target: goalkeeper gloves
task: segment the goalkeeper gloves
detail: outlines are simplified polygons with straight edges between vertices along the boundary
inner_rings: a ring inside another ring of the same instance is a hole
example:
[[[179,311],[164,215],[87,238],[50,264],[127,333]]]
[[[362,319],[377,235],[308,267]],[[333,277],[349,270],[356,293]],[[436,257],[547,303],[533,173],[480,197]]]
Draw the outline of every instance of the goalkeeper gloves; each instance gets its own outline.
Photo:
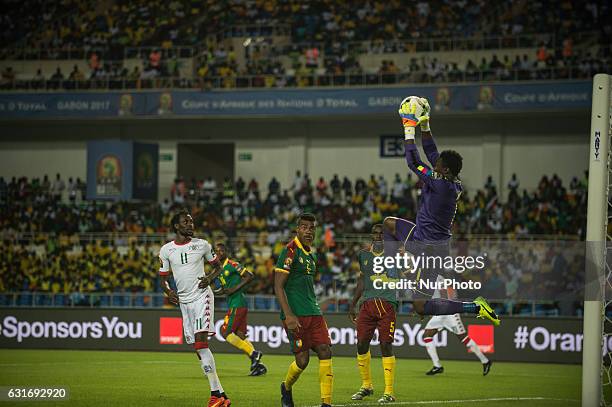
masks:
[[[423,105],[421,99],[423,98],[413,97],[408,97],[400,104],[399,114],[402,119],[402,123],[404,127],[405,136],[405,140],[414,140],[416,126],[429,120],[428,112],[425,107],[429,108],[429,104]]]
[[[420,123],[420,124],[421,131],[429,132],[430,130],[429,120],[430,118],[430,113],[431,109],[428,100],[425,98],[420,98],[420,102],[423,108],[423,113],[424,115]]]

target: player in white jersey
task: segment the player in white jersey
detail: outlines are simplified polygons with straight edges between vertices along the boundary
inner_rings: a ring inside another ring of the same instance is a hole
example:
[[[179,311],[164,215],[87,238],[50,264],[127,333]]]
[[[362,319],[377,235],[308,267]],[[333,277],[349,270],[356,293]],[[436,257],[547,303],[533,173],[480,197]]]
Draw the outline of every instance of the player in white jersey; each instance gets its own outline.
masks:
[[[225,393],[217,375],[214,358],[208,346],[208,337],[214,334],[214,295],[209,285],[223,270],[209,242],[203,239],[193,238],[194,230],[194,224],[192,216],[187,211],[181,211],[172,217],[172,226],[176,234],[175,240],[162,246],[159,253],[160,265],[159,273],[161,277],[163,291],[168,297],[170,302],[180,306],[183,319],[183,329],[187,344],[193,344],[201,364],[202,370],[209,380],[211,391],[208,407],[228,407],[232,403]],[[205,259],[213,268],[213,272],[207,275],[203,272]],[[171,273],[173,275],[177,290],[172,290],[168,280]]]
[[[483,365],[483,375],[487,375],[491,369],[492,363],[482,352],[474,340],[470,338],[461,319],[460,314],[455,314],[451,315],[437,315],[432,317],[427,324],[423,335],[423,339],[427,351],[433,363],[433,367],[425,375],[435,375],[445,372],[441,364],[437,352],[436,346],[433,341],[433,337],[440,331],[445,329],[456,335],[459,340],[471,351],[475,354]],[[447,289],[447,294],[449,298],[453,298],[455,294],[453,290]],[[440,292],[436,290],[434,296],[440,296]],[[438,282],[442,277],[438,276]]]

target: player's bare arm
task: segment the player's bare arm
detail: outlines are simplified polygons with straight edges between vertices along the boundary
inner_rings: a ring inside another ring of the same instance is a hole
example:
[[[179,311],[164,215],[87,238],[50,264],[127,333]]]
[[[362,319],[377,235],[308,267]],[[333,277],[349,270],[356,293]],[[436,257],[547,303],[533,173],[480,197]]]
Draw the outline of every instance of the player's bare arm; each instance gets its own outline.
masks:
[[[285,315],[285,322],[289,330],[293,331],[299,328],[300,326],[298,319],[293,313],[289,305],[286,294],[284,289],[289,276],[287,273],[275,272],[274,283],[274,289],[276,297],[280,305],[282,310]]]
[[[177,292],[175,290],[171,289],[171,287],[168,280],[169,276],[163,275],[159,277],[161,277],[161,286],[164,293],[172,304],[177,305],[179,304],[179,300]]]
[[[220,262],[217,260],[210,264],[213,268],[213,272],[205,276],[201,277],[199,277],[200,282],[198,286],[201,290],[209,286],[215,278],[216,278],[222,273],[223,269]]]
[[[364,290],[364,286],[362,276],[361,278],[361,271],[358,276],[357,286],[356,286],[352,301],[350,306],[349,313],[349,318],[356,326],[357,322],[357,318],[356,307],[358,302],[362,295]]]

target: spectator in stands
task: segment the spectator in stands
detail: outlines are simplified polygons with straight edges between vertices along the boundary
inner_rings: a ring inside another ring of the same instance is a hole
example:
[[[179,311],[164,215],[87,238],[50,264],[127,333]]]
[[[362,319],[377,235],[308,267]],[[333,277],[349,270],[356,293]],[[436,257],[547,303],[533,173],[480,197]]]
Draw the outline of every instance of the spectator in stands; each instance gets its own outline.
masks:
[[[2,71],[0,85],[0,88],[5,89],[9,89],[13,87],[15,79],[15,72],[14,72],[12,67],[8,66]]]
[[[61,201],[63,192],[64,191],[66,187],[64,182],[61,178],[59,173],[57,173],[55,179],[51,185],[51,192],[53,200],[57,202]]]
[[[58,66],[55,72],[51,77],[50,79],[49,86],[50,87],[54,89],[58,89],[59,88],[61,83],[64,79],[64,76],[61,70]]]
[[[516,192],[518,189],[520,185],[520,183],[518,179],[517,178],[516,173],[513,173],[511,178],[507,185],[509,190],[509,191],[513,192],[512,191]]]

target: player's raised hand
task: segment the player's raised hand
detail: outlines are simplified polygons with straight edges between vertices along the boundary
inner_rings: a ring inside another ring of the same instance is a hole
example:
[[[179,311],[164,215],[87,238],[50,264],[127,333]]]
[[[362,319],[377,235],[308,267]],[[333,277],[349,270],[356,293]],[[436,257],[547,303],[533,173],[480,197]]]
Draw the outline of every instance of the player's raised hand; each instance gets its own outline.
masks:
[[[167,292],[167,295],[169,302],[175,305],[178,305],[179,303],[179,299],[176,291],[175,290],[171,290]]]
[[[398,112],[401,118],[405,133],[405,140],[414,140],[415,133],[415,129],[422,121],[430,119],[428,115],[424,113],[424,108],[421,101],[421,98],[416,96],[409,96],[401,102]]]
[[[421,96],[420,101],[420,102],[423,108],[423,115],[421,118],[420,125],[421,131],[428,132],[430,131],[430,116],[431,108],[427,99],[422,97]]]
[[[290,331],[298,331],[301,326],[298,319],[295,315],[286,315],[285,323],[287,327]]]

